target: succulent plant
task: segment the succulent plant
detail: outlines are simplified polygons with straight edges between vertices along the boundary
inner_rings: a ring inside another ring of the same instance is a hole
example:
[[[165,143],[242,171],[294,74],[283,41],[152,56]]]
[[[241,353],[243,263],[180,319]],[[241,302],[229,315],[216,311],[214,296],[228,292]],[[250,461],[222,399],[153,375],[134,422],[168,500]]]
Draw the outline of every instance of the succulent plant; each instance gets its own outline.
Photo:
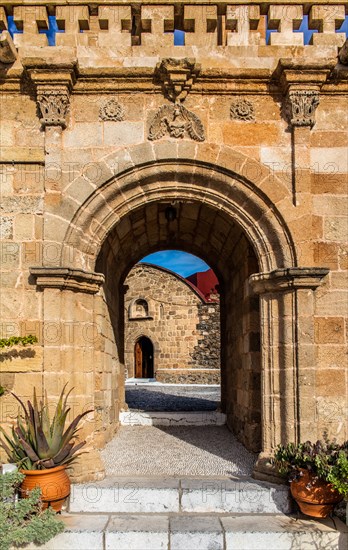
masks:
[[[85,411],[77,416],[65,430],[65,425],[70,409],[67,405],[67,400],[72,390],[65,394],[65,385],[59,398],[52,420],[50,419],[48,399],[46,394],[44,402],[38,402],[35,389],[32,404],[28,399],[27,408],[20,398],[12,392],[12,394],[20,404],[24,414],[18,414],[16,425],[12,427],[12,433],[9,437],[1,426],[0,430],[4,437],[5,441],[0,439],[0,445],[5,451],[11,463],[15,463],[22,469],[34,470],[47,469],[62,465],[70,464],[77,457],[76,453],[86,444],[85,440],[76,444],[77,427],[80,420],[92,410]]]
[[[13,472],[0,475],[0,548],[3,550],[9,550],[15,548],[21,548],[25,545],[32,542],[38,545],[44,544],[56,535],[64,531],[64,523],[61,521],[52,508],[42,510],[42,503],[40,493],[40,489],[36,488],[31,491],[27,498],[17,500],[16,495],[17,491],[25,476],[18,472]]]

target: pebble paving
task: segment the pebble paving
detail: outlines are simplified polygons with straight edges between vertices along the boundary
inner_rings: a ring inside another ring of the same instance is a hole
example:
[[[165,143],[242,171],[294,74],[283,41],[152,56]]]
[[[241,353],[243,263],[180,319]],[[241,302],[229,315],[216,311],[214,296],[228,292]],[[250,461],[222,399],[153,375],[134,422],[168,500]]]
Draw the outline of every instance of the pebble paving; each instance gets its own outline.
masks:
[[[107,475],[132,476],[232,476],[251,476],[256,456],[245,449],[236,439],[226,426],[181,426],[169,427],[139,426],[121,426],[117,434],[108,444],[102,452],[104,462]]]
[[[256,455],[247,451],[236,439],[226,426],[177,426],[173,427],[159,426],[121,426],[117,434],[108,444],[102,452],[107,475],[136,476],[251,476]],[[174,386],[150,385],[131,385],[126,387],[126,400],[130,410],[157,411],[202,411],[202,416],[207,411],[216,410],[220,399],[220,387]]]

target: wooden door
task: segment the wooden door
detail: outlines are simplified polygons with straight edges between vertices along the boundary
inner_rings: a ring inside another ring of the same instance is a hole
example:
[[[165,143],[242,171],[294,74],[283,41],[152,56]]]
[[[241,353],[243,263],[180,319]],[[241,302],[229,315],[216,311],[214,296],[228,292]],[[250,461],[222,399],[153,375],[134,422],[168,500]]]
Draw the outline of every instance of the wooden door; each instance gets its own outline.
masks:
[[[143,377],[142,366],[143,360],[142,347],[139,341],[135,345],[135,377],[137,378],[141,378]]]

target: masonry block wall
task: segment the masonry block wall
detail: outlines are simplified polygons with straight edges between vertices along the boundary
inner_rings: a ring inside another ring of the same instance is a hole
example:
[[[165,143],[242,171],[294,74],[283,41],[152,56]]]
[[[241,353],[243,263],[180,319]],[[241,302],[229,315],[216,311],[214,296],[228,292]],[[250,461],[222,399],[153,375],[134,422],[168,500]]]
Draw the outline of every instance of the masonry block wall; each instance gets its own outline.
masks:
[[[134,377],[134,352],[135,344],[142,335],[150,338],[154,347],[154,373],[157,381],[169,383],[220,383],[220,330],[219,303],[206,303],[203,296],[184,279],[171,272],[157,267],[139,263],[129,273],[125,281],[125,367],[129,377]],[[136,310],[139,300],[146,301],[148,308],[146,312],[140,304],[140,312]]]
[[[151,5],[143,3],[101,5],[96,0],[73,6],[63,0],[52,5],[4,2],[0,8],[1,49],[0,144],[0,296],[1,336],[37,334],[39,343],[25,350],[1,351],[0,383],[28,398],[34,386],[56,400],[63,383],[74,381],[77,407],[91,406],[95,410],[84,421],[82,435],[86,435],[89,453],[83,456],[75,478],[88,479],[104,475],[98,452],[118,428],[118,410],[124,402],[124,279],[131,268],[145,255],[164,248],[178,248],[201,256],[217,273],[225,294],[222,300],[222,382],[228,424],[249,447],[253,429],[260,435],[262,451],[267,457],[278,442],[320,438],[324,430],[341,441],[347,438],[348,215],[347,196],[348,148],[347,45],[340,27],[347,14],[345,1],[282,4],[266,2],[235,6],[221,3]],[[259,295],[260,353],[241,346],[248,336],[243,321],[248,294]],[[234,259],[242,234],[255,253],[258,271],[249,275]],[[1,399],[3,424],[9,426],[14,414],[14,400],[8,395]],[[60,30],[50,46],[44,33],[53,15]],[[295,32],[306,16],[314,34],[307,45],[302,32]],[[185,31],[185,45],[175,46],[173,28]],[[177,218],[168,223],[164,210],[174,204]],[[245,381],[260,374],[259,389]],[[11,16],[22,33],[11,35]],[[237,395],[242,408],[238,409],[230,402]],[[260,409],[253,411],[248,404],[254,399]],[[242,299],[229,285],[243,289]],[[252,367],[257,352],[261,363]]]
[[[261,410],[261,368],[260,353],[261,349],[260,336],[260,318],[259,297],[251,291],[248,281],[250,275],[258,271],[257,259],[248,241],[242,236],[234,250],[234,266],[233,275],[226,289],[226,302],[230,305],[226,310],[226,315],[231,319],[226,319],[226,325],[230,327],[226,335],[228,342],[226,363],[229,367],[225,374],[227,380],[225,386],[227,394],[224,398],[227,404],[228,420],[233,431],[248,448],[256,452],[260,451],[262,447],[260,426]],[[236,318],[240,319],[239,324],[232,321]]]

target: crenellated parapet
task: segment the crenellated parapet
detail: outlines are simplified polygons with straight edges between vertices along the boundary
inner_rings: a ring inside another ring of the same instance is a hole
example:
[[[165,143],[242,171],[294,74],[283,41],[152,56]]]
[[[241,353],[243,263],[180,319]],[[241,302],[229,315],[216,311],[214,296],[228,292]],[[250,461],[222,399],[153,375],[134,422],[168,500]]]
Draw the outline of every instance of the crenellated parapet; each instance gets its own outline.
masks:
[[[30,82],[35,93],[41,123],[44,128],[54,126],[64,128],[68,125],[71,94],[111,94],[111,99],[104,98],[98,113],[99,120],[122,122],[125,117],[124,108],[114,94],[139,92],[163,94],[166,100],[175,104],[158,106],[147,129],[148,139],[153,140],[163,135],[174,137],[185,135],[197,141],[205,140],[204,119],[190,111],[196,107],[189,101],[183,105],[187,94],[231,95],[230,116],[232,120],[255,121],[254,107],[248,95],[274,93],[283,108],[283,113],[291,128],[306,127],[310,129],[315,125],[315,114],[323,86],[339,85],[344,93],[347,87],[347,77],[343,66],[336,68],[339,59],[346,64],[345,32],[338,32],[345,18],[348,5],[340,0],[331,3],[318,0],[315,4],[293,1],[289,4],[278,2],[236,1],[232,4],[219,2],[169,2],[161,4],[150,0],[128,4],[109,0],[103,2],[76,0],[72,4],[65,0],[56,0],[48,4],[38,0],[34,4],[16,0],[12,2],[3,2],[0,8],[0,71],[2,64],[6,89],[17,91]],[[313,33],[308,45],[304,41],[304,20]],[[176,45],[175,31],[181,31],[182,45]],[[7,72],[11,64],[15,64],[13,72]]]
[[[60,0],[48,4],[40,1],[34,3],[20,2],[4,2],[0,12],[0,27],[3,31],[8,28],[8,17],[13,15],[13,20],[20,34],[13,35],[16,47],[40,46],[48,46],[47,30],[56,35],[54,40],[50,41],[50,46],[54,42],[56,47],[95,46],[105,48],[133,47],[162,48],[174,46],[174,30],[184,31],[184,45],[211,48],[219,47],[264,45],[277,46],[304,46],[304,36],[301,25],[305,16],[308,20],[309,29],[315,30],[311,40],[313,46],[342,46],[345,39],[344,33],[337,33],[345,18],[348,3],[342,1],[328,2],[317,1],[313,4],[301,2],[292,2],[288,4],[276,2],[238,2],[230,3],[214,2],[170,2],[161,4],[156,2],[135,2],[131,4],[111,1],[101,3],[96,1],[86,2],[76,0],[73,5],[66,1]],[[53,22],[56,27],[56,33],[53,28]]]

